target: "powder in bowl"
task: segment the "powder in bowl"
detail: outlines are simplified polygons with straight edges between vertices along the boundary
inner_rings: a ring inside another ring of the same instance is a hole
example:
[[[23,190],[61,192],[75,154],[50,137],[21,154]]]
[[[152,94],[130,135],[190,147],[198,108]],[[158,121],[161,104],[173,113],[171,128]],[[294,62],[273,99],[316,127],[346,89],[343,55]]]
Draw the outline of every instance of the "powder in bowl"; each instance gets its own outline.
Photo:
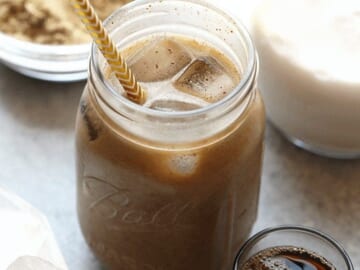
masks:
[[[6,34],[21,40],[42,44],[57,45],[65,45],[86,43],[92,40],[82,25],[80,20],[72,9],[72,7],[68,1],[60,0],[54,0],[50,1],[44,0],[0,0],[0,31]],[[116,9],[132,0],[90,0],[102,20],[112,13]]]

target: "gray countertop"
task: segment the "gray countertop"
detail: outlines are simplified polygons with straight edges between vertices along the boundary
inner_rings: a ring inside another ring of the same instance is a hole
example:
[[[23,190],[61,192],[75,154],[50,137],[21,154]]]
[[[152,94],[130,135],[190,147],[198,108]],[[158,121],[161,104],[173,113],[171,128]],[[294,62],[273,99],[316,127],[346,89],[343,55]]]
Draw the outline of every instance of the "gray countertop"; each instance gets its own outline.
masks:
[[[77,222],[75,204],[74,141],[74,126],[76,109],[84,83],[68,84],[54,84],[28,79],[0,65],[0,121],[2,128],[0,135],[0,185],[19,195],[39,209],[48,217],[70,270],[100,270],[100,266],[87,247],[80,232]],[[360,270],[360,161],[339,161],[322,158],[296,148],[285,140],[268,124],[266,139],[266,147],[263,174],[259,216],[254,231],[278,224],[301,224],[316,227],[330,234],[344,245],[352,258],[355,268]]]

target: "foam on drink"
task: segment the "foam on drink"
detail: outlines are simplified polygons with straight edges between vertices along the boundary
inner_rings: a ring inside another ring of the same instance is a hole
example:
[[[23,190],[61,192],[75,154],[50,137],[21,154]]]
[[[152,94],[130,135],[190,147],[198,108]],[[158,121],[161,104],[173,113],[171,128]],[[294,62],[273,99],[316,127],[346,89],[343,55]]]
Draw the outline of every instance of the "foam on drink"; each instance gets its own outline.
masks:
[[[314,252],[310,251],[306,249],[288,246],[289,247],[277,247],[266,249],[258,253],[250,258],[239,270],[335,270],[335,268],[328,260]]]

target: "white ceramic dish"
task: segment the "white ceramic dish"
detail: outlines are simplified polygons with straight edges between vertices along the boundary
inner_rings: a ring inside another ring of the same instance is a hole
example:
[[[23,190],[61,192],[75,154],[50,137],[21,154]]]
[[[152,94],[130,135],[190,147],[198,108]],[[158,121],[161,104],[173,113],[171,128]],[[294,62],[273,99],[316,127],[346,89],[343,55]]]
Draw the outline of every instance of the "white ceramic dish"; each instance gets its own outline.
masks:
[[[90,44],[72,45],[47,45],[37,44],[16,39],[2,33],[0,33],[0,62],[12,69],[27,76],[48,81],[65,82],[77,81],[85,79],[87,76],[88,60],[90,49]]]

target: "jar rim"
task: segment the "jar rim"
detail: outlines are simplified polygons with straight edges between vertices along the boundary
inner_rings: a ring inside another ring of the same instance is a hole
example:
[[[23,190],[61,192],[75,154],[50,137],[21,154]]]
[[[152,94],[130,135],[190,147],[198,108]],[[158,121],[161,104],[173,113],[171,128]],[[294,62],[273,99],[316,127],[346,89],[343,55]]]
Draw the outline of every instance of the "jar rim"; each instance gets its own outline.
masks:
[[[242,99],[246,98],[251,91],[253,85],[257,77],[258,69],[258,57],[252,40],[248,31],[241,21],[227,11],[225,11],[217,5],[203,0],[169,0],[165,1],[159,0],[155,1],[151,0],[139,0],[128,3],[116,11],[103,22],[105,27],[112,23],[113,18],[121,14],[127,14],[127,12],[133,9],[156,2],[160,4],[167,4],[171,2],[188,3],[205,7],[216,12],[223,17],[234,23],[242,38],[248,51],[248,61],[246,67],[241,75],[241,80],[234,90],[221,100],[201,108],[187,111],[163,111],[155,110],[142,106],[131,101],[119,93],[108,83],[100,69],[98,57],[96,57],[98,49],[95,43],[92,44],[92,47],[90,59],[90,68],[94,70],[100,84],[102,88],[107,90],[115,100],[116,99],[129,110],[140,112],[152,117],[159,118],[168,118],[179,119],[200,116],[222,107],[225,108],[238,97],[239,94],[243,94]]]
[[[249,248],[255,243],[260,240],[267,235],[277,232],[285,232],[283,231],[306,233],[310,235],[318,237],[326,242],[336,249],[343,258],[348,270],[354,270],[350,257],[346,251],[334,238],[329,235],[314,228],[305,226],[289,225],[285,225],[281,226],[271,227],[258,232],[247,240],[240,249],[235,257],[234,266],[233,270],[237,270],[241,265],[239,265],[240,258],[244,255],[248,248]]]

